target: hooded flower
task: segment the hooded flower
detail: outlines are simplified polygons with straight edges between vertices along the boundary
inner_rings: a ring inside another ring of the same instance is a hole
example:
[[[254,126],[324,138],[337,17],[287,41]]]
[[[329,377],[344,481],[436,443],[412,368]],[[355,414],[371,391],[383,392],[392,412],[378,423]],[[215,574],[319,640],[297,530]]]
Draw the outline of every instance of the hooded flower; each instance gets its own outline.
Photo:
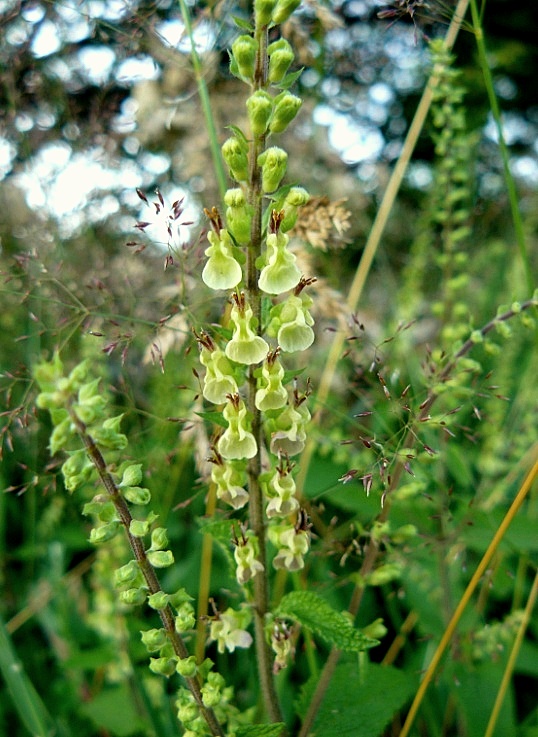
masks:
[[[253,534],[249,534],[238,541],[234,553],[234,557],[237,564],[236,575],[237,581],[241,584],[246,583],[259,572],[264,570],[263,564],[257,559],[259,551],[257,538]]]
[[[233,256],[233,244],[230,236],[227,230],[221,229],[218,234],[212,230],[208,232],[207,237],[211,245],[204,253],[209,258],[202,272],[202,278],[205,284],[212,289],[231,289],[239,284],[242,278],[242,270],[240,265]]]
[[[257,452],[257,444],[253,434],[250,431],[247,415],[247,410],[245,404],[238,394],[228,396],[228,402],[223,411],[223,415],[228,423],[228,427],[218,441],[217,445],[217,449],[219,453],[224,459],[231,460],[249,459],[255,456]]]
[[[298,294],[291,294],[286,301],[275,306],[271,311],[271,319],[268,329],[268,334],[275,336],[281,349],[286,352],[297,352],[305,350],[312,345],[315,336],[312,327],[314,321],[308,310],[313,303],[311,298],[302,292]]]
[[[268,422],[271,433],[270,449],[272,453],[276,454],[281,453],[290,456],[298,455],[304,449],[306,438],[306,426],[312,417],[305,403],[291,405],[287,406],[282,413]]]
[[[230,315],[230,321],[235,326],[232,338],[227,345],[225,351],[227,357],[235,362],[248,365],[260,363],[267,355],[269,347],[263,338],[257,336],[255,331],[256,321],[251,307],[245,301],[244,293],[239,296],[233,294],[234,302]]]
[[[268,234],[266,241],[266,264],[261,271],[259,279],[259,286],[265,293],[277,295],[292,289],[299,283],[302,274],[296,264],[296,256],[288,250],[289,237],[285,233],[277,232]]]
[[[225,612],[219,613],[211,623],[210,630],[210,639],[216,641],[219,653],[224,653],[226,648],[230,653],[234,651],[236,647],[247,648],[252,644],[252,636],[245,630],[250,621],[250,613],[246,608],[236,612],[232,608],[228,608]]]
[[[216,460],[212,469],[211,476],[212,481],[217,485],[216,494],[218,499],[228,504],[235,509],[240,509],[248,502],[249,496],[244,487],[246,480],[243,466],[233,462],[224,462],[222,458]]]
[[[283,368],[277,357],[278,352],[273,352],[268,354],[267,360],[263,364],[260,375],[258,379],[258,389],[255,396],[255,405],[259,410],[264,412],[282,408],[287,403],[288,395],[286,390],[282,383],[285,373]]]

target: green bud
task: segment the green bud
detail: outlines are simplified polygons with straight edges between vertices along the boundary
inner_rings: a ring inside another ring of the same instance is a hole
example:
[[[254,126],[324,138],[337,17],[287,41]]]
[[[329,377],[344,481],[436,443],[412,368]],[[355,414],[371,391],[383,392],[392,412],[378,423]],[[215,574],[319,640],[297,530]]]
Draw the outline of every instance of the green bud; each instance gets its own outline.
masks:
[[[138,538],[145,537],[148,533],[150,528],[150,524],[149,520],[141,520],[133,519],[130,523],[129,531],[132,536]]]
[[[152,531],[151,536],[151,546],[150,551],[156,551],[161,550],[168,545],[168,538],[166,529],[163,527],[157,527]]]
[[[63,376],[64,368],[58,353],[56,352],[53,357],[52,361],[40,363],[34,368],[33,373],[34,377],[41,389],[48,391],[53,389],[59,377]]]
[[[171,606],[178,610],[184,604],[194,600],[192,596],[190,596],[184,588],[180,588],[175,592],[169,595],[169,599]]]
[[[237,75],[248,81],[252,80],[254,76],[255,64],[258,47],[258,43],[252,36],[246,35],[240,35],[232,44],[232,51],[233,57],[231,65],[231,69],[232,73]]]
[[[147,598],[147,588],[140,586],[142,587],[133,588],[120,592],[119,597],[120,601],[125,604],[132,606],[138,606],[144,604]]]
[[[162,627],[158,629],[152,629],[145,631],[141,631],[141,638],[143,643],[149,652],[157,652],[169,642],[165,631]]]
[[[271,22],[274,9],[276,4],[276,0],[254,0],[254,10],[256,26],[260,27],[267,26]]]
[[[178,674],[186,678],[192,678],[196,676],[197,670],[196,656],[191,656],[182,659],[178,659],[176,666],[176,670]]]
[[[148,559],[152,566],[156,568],[164,568],[168,567],[174,563],[174,558],[173,553],[169,550],[166,551],[160,550],[158,551],[151,551],[147,553]]]
[[[118,532],[120,527],[120,522],[116,520],[100,526],[91,530],[89,541],[93,544],[100,544],[108,541],[114,538]]]
[[[194,610],[192,605],[188,602],[185,602],[177,608],[177,615],[175,619],[175,629],[180,634],[193,629],[196,623]]]
[[[226,220],[227,226],[239,244],[247,244],[250,240],[250,235],[252,216],[252,207],[247,204],[244,192],[241,188],[235,188],[227,191],[224,197],[225,204],[227,205],[226,216]]]
[[[147,488],[137,487],[128,487],[123,490],[123,495],[127,501],[133,504],[140,505],[145,505],[149,503],[151,499],[151,492]]]
[[[229,168],[231,176],[237,181],[246,181],[248,178],[248,147],[244,146],[236,136],[227,139],[222,146],[222,154],[226,164]]]
[[[374,586],[384,585],[400,577],[401,573],[401,567],[396,564],[386,564],[381,566],[366,577],[367,584]]]
[[[119,485],[120,488],[129,487],[133,487],[137,486],[141,483],[142,479],[142,464],[134,464],[126,467],[123,471],[122,479]]]
[[[374,639],[380,640],[386,635],[388,631],[381,618],[379,618],[365,627],[361,629],[361,633],[365,636]]]
[[[100,494],[95,496],[92,500],[84,505],[82,512],[84,516],[95,515],[103,522],[110,521],[116,518],[116,511],[113,502],[109,500],[108,495]]]
[[[150,658],[150,670],[155,673],[167,677],[169,677],[176,672],[177,657],[163,657],[159,658]]]
[[[166,608],[169,602],[169,595],[162,591],[159,591],[149,596],[148,597],[148,603],[150,607],[156,610],[162,610]]]
[[[62,473],[64,477],[64,482],[66,489],[70,492],[74,491],[91,477],[93,470],[93,465],[89,460],[86,454],[85,450],[78,450],[70,453],[70,457],[66,460],[62,466]]]
[[[78,402],[82,404],[90,400],[99,395],[99,388],[100,380],[99,378],[87,383],[82,385],[78,392]]]
[[[80,420],[87,425],[92,424],[102,417],[105,408],[107,403],[105,397],[99,395],[86,398],[85,403],[78,403],[73,406],[73,409]]]
[[[269,67],[268,78],[271,83],[275,84],[281,82],[294,59],[294,54],[291,46],[286,39],[280,38],[268,46],[267,52],[269,56]]]
[[[265,90],[256,90],[246,101],[247,110],[252,133],[256,136],[261,136],[265,134],[273,111],[273,99]]]
[[[302,99],[286,91],[276,97],[274,101],[274,111],[273,116],[270,122],[269,129],[271,133],[280,133],[284,131],[297,114],[302,105]]]
[[[284,150],[277,147],[270,147],[259,156],[257,163],[262,169],[262,188],[265,193],[272,192],[276,190],[285,174],[287,165],[287,154]]]
[[[110,418],[104,421],[101,428],[96,428],[93,433],[94,440],[97,444],[113,450],[120,450],[125,448],[128,443],[126,436],[118,431],[124,414]]]
[[[133,586],[134,583],[139,585],[143,583],[142,575],[137,563],[135,560],[131,560],[126,564],[115,571],[114,578],[115,585],[118,587],[127,586]]]
[[[55,427],[51,435],[49,444],[51,455],[55,455],[60,450],[64,449],[75,434],[70,418],[68,416]]]
[[[281,24],[285,22],[295,10],[299,7],[301,0],[277,0],[272,16],[273,23],[277,24]]]
[[[275,209],[284,209],[284,217],[280,225],[280,232],[285,233],[295,226],[298,214],[298,208],[307,204],[310,198],[308,193],[303,187],[292,187],[285,197],[281,207],[280,208],[276,207]]]

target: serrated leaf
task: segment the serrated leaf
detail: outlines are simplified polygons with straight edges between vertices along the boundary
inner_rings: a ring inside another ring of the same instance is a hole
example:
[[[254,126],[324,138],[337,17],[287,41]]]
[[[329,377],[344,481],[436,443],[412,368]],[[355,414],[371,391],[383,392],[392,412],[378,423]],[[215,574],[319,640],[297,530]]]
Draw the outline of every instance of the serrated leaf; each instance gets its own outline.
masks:
[[[289,618],[299,623],[321,637],[325,641],[341,650],[352,652],[358,652],[377,645],[378,641],[365,636],[357,629],[346,615],[335,610],[321,597],[313,592],[303,591],[295,591],[284,596],[275,612],[276,616]]]
[[[221,412],[206,411],[208,412],[196,412],[195,414],[203,419],[213,423],[218,426],[222,427],[226,429],[229,426],[226,420],[223,416]]]
[[[404,706],[416,689],[416,678],[395,668],[369,663],[362,668],[354,663],[341,663],[336,669],[315,722],[313,732],[324,737],[379,737],[396,712]]]

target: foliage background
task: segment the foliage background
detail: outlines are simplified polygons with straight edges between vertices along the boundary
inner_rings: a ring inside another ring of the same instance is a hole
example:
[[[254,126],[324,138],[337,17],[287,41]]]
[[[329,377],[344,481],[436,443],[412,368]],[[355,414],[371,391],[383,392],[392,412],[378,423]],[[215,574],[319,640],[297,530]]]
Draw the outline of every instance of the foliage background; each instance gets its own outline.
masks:
[[[181,15],[177,4],[124,2],[2,3],[0,172],[2,300],[0,354],[4,400],[0,540],[1,614],[18,657],[60,734],[174,734],[175,726],[164,687],[146,676],[146,655],[137,639],[141,622],[118,611],[108,575],[126,551],[94,552],[80,517],[81,499],[67,499],[48,453],[46,420],[35,416],[30,368],[41,355],[59,346],[67,363],[90,355],[125,418],[132,456],[143,463],[179,560],[170,583],[196,589],[200,566],[199,519],[204,513],[208,429],[192,412],[201,409],[191,328],[218,319],[221,307],[201,291],[198,277],[203,251],[201,208],[219,200],[187,44],[165,42]],[[530,297],[510,217],[502,168],[472,33],[461,32],[455,50],[464,85],[467,132],[475,136],[462,165],[474,174],[468,183],[466,259],[448,275],[437,258],[443,247],[442,229],[435,225],[437,161],[429,123],[420,140],[354,321],[345,309],[345,296],[385,186],[429,71],[424,31],[431,36],[444,32],[442,5],[431,6],[416,30],[405,15],[390,27],[376,18],[377,3],[352,1],[334,6],[307,4],[286,30],[306,68],[301,87],[306,106],[284,145],[290,152],[290,174],[316,195],[347,199],[349,229],[335,229],[301,254],[310,272],[319,275],[317,309],[318,343],[307,368],[315,387],[335,330],[344,330],[348,339],[329,401],[312,432],[316,448],[303,489],[310,503],[316,542],[308,577],[336,608],[345,609],[381,502],[383,459],[393,459],[406,427],[406,404],[416,413],[433,382],[423,367],[462,333],[486,323],[502,304]],[[436,450],[437,460],[422,451],[391,511],[391,534],[383,537],[383,562],[394,570],[384,584],[369,587],[359,616],[361,627],[382,616],[389,632],[370,659],[395,665],[407,684],[394,711],[404,706],[470,575],[501,520],[536,449],[536,332],[515,324],[511,337],[497,339],[500,350],[477,346],[478,371],[460,377],[435,409],[438,420],[460,406],[450,437],[434,421],[421,430],[420,443]],[[536,496],[513,524],[421,713],[420,734],[482,735],[522,610],[536,570]],[[537,183],[536,16],[527,3],[488,2],[483,24],[496,90],[500,97],[530,258],[536,274]],[[228,73],[226,48],[236,33],[232,15],[247,16],[246,7],[226,2],[192,7],[200,43],[210,43],[202,58],[218,135],[242,113],[242,91]],[[496,734],[533,736],[538,732],[536,616],[528,630]],[[280,681],[290,715],[298,683],[320,668],[327,651],[320,645]],[[251,704],[252,661],[243,653],[233,666],[217,663],[235,684],[240,704]],[[217,602],[235,598],[224,557],[217,550],[210,587]],[[7,689],[0,696],[0,723],[15,736],[27,732]],[[136,187],[150,194],[158,187],[166,202],[160,214],[137,198]],[[370,716],[362,734],[381,734],[386,725]],[[180,220],[167,220],[173,201],[186,197]],[[419,534],[400,539],[392,533],[412,522]],[[359,479],[372,473],[373,489],[368,498]],[[140,220],[156,223],[142,234],[132,226]],[[466,276],[455,298],[446,285]],[[382,700],[369,681],[373,705]],[[355,471],[347,485],[338,480]],[[390,728],[398,735],[398,715]]]

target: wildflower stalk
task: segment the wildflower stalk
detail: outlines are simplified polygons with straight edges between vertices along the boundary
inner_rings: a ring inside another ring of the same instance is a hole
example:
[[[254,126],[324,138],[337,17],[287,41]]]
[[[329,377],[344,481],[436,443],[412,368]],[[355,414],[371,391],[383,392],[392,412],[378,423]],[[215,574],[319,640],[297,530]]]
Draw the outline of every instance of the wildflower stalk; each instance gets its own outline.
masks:
[[[69,408],[69,416],[85,448],[87,454],[98,474],[100,480],[113,503],[121,523],[124,527],[131,550],[145,581],[149,595],[164,593],[154,568],[148,558],[142,538],[131,535],[130,529],[133,518],[125,500],[108,469],[105,459],[93,438],[88,432],[85,423],[81,420],[73,409]],[[224,737],[224,733],[212,709],[205,706],[202,697],[200,677],[184,677],[187,685],[212,735],[216,737]],[[175,627],[175,618],[171,605],[167,604],[164,608],[159,608],[159,613],[163,627],[177,657],[183,660],[189,658],[189,653],[181,637]]]
[[[260,481],[261,472],[262,424],[261,412],[256,406],[257,380],[255,376],[255,365],[250,365],[248,372],[247,406],[252,418],[251,429],[257,444],[258,452],[249,462],[247,467],[249,500],[249,525],[259,542],[259,561],[263,566],[263,571],[253,579],[255,644],[259,678],[265,706],[271,721],[282,722],[282,718],[272,672],[272,654],[265,635],[265,626],[268,609],[268,585],[266,551],[266,537],[262,491]],[[261,168],[257,163],[260,155],[265,150],[266,134],[254,135],[251,145],[249,167],[248,201],[252,208],[251,240],[246,255],[246,289],[248,300],[257,321],[257,334],[262,335],[261,299],[256,262],[261,253],[262,243],[262,201]],[[252,91],[267,87],[267,26],[256,27],[254,36],[258,45]]]

